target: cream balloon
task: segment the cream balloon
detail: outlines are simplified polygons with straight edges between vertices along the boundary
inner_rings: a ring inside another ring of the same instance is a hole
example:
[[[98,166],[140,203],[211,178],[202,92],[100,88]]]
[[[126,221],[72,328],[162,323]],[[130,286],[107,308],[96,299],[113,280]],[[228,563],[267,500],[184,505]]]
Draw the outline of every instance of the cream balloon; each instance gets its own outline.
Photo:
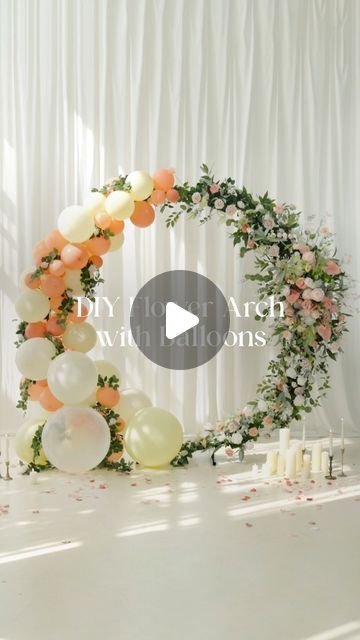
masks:
[[[42,447],[38,456],[34,459],[34,452],[31,446],[33,438],[39,426],[43,425],[45,420],[37,419],[39,420],[28,420],[24,423],[21,426],[17,432],[15,438],[15,451],[21,461],[27,464],[34,462],[39,465],[46,465],[47,460]]]
[[[106,457],[110,446],[110,430],[104,418],[94,409],[87,407],[63,407],[52,414],[45,426],[42,433],[42,443],[45,454],[48,459],[57,469],[70,473],[82,473],[94,468]]]
[[[63,237],[70,242],[80,243],[89,239],[95,232],[94,216],[89,210],[84,207],[77,205],[68,207],[62,211],[58,219],[58,228]]]
[[[114,191],[107,196],[105,206],[106,212],[118,220],[123,220],[130,217],[133,212],[135,207],[133,199],[129,193],[125,191],[118,190]]]
[[[131,194],[135,200],[146,200],[152,194],[153,188],[153,181],[150,175],[144,171],[132,171],[127,177],[126,182],[131,185]]]
[[[123,233],[118,234],[118,235],[110,237],[110,242],[111,242],[109,250],[109,252],[113,252],[121,248],[124,242],[124,233]]]
[[[81,270],[77,270],[67,269],[64,276],[64,281],[67,289],[71,289],[72,295],[77,296],[81,296],[84,294],[84,290],[83,286],[81,282]]]
[[[15,305],[16,313],[21,319],[27,322],[37,322],[45,318],[48,314],[50,310],[49,298],[40,291],[34,290],[28,288],[24,291],[23,291],[17,299]]]
[[[134,388],[128,388],[120,391],[120,399],[118,403],[114,408],[114,411],[119,414],[122,419],[128,424],[137,412],[152,405],[150,398],[142,391]]]
[[[106,198],[105,195],[100,192],[90,192],[87,196],[84,201],[83,206],[95,216],[99,212],[104,210]]]
[[[124,443],[127,450],[138,463],[148,467],[160,467],[169,464],[179,452],[181,448],[183,440],[183,430],[181,424],[174,415],[167,411],[156,407],[148,407],[136,413],[128,425],[124,435]]]
[[[80,324],[70,323],[68,324],[62,337],[63,344],[66,348],[85,353],[91,350],[95,346],[97,339],[96,331],[92,325],[86,322]]]
[[[71,352],[66,352],[56,357],[51,363],[48,370],[47,379],[50,390],[57,399],[67,405],[76,405],[82,402],[86,399],[96,390],[98,377],[96,368],[94,362],[86,355],[76,351]]]
[[[95,360],[95,364],[98,374],[103,378],[107,377],[108,379],[112,376],[117,376],[120,385],[121,380],[121,376],[120,372],[116,366],[112,363],[106,360]]]
[[[16,352],[15,358],[15,362],[18,369],[25,378],[32,380],[41,380],[46,379],[49,367],[53,358],[56,356],[56,350],[54,344],[46,338],[32,338],[23,342]]]
[[[96,399],[96,392],[93,392],[90,396],[81,402],[73,406],[82,406],[89,407],[95,405],[96,405],[97,400]]]

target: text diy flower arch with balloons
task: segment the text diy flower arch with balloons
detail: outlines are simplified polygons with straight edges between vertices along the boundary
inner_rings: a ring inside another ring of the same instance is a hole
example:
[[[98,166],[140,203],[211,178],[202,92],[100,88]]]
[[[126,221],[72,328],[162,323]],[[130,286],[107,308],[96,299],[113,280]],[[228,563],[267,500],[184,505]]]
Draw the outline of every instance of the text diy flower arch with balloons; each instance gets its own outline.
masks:
[[[132,467],[122,459],[124,444],[132,459],[149,466],[158,466],[172,462],[174,466],[186,464],[195,451],[216,450],[224,445],[229,456],[237,449],[242,459],[246,444],[257,439],[260,433],[283,427],[317,405],[329,386],[328,362],[337,358],[347,315],[344,311],[347,285],[345,272],[335,254],[331,236],[326,228],[303,230],[299,223],[299,214],[293,205],[277,204],[266,195],[256,198],[230,178],[219,182],[203,164],[201,176],[196,185],[175,185],[173,170],[161,169],[152,176],[140,170],[110,180],[100,189],[94,189],[80,206],[67,207],[59,216],[57,228],[33,248],[35,265],[20,278],[22,291],[16,303],[19,318],[16,363],[22,375],[18,407],[26,410],[28,399],[38,402],[49,415],[45,418],[26,422],[17,433],[16,446],[19,457],[32,468],[56,467],[68,471],[82,471],[98,466],[126,471]],[[151,406],[151,401],[141,390],[127,389],[119,392],[120,374],[117,368],[106,360],[94,361],[86,354],[96,343],[96,330],[86,321],[87,309],[82,307],[81,317],[77,315],[77,296],[93,298],[97,283],[102,282],[100,271],[105,253],[120,249],[124,241],[124,220],[145,228],[154,222],[156,206],[167,213],[166,226],[173,227],[181,215],[187,214],[202,224],[217,214],[227,226],[234,245],[239,245],[241,257],[251,250],[254,254],[256,270],[245,277],[258,283],[258,292],[262,297],[274,295],[285,304],[285,315],[275,319],[272,333],[279,345],[278,354],[268,365],[266,374],[258,385],[256,398],[241,411],[207,429],[198,437],[183,442],[181,425],[171,413]]]

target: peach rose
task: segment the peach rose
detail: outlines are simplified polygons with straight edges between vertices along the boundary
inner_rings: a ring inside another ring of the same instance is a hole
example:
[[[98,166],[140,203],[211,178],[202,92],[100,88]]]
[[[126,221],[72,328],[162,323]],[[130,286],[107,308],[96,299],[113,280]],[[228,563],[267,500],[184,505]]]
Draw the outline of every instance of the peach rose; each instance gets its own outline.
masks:
[[[213,194],[218,193],[220,190],[220,186],[216,183],[212,183],[210,187],[210,192]]]
[[[338,275],[341,273],[341,269],[339,265],[334,261],[333,260],[329,260],[326,265],[325,268],[325,272],[329,275],[333,276]]]
[[[258,431],[257,427],[251,427],[248,432],[250,436],[254,438],[255,437],[257,436],[259,432]]]
[[[311,251],[307,251],[303,253],[303,256],[302,256],[305,261],[309,263],[313,262],[315,258],[315,254]]]
[[[269,427],[273,424],[273,420],[271,416],[268,415],[264,417],[263,422],[264,427]]]

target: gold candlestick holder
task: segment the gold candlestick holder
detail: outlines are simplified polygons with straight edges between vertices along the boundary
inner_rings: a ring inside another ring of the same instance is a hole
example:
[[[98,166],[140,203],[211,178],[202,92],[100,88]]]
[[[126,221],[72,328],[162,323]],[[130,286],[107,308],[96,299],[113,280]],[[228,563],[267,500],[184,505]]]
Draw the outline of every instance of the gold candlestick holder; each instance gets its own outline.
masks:
[[[329,480],[334,480],[336,479],[336,475],[335,477],[332,472],[333,470],[333,460],[334,456],[330,454],[329,459],[329,473],[325,478]]]
[[[3,478],[3,480],[8,481],[13,479],[10,474],[9,470],[10,462],[8,461],[5,462],[6,468],[6,474]]]
[[[346,477],[346,473],[345,475],[343,468],[344,458],[345,448],[341,448],[341,470],[338,475],[340,477]]]

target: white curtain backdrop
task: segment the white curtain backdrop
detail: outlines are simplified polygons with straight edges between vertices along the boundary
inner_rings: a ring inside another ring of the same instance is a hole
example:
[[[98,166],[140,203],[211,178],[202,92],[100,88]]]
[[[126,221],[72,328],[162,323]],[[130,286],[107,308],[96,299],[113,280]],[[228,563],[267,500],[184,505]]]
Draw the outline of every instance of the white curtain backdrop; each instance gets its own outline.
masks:
[[[55,226],[58,214],[67,205],[80,202],[89,189],[120,171],[176,167],[178,181],[197,179],[201,162],[206,161],[219,177],[230,175],[255,193],[268,192],[280,201],[294,202],[303,212],[303,224],[324,221],[336,235],[339,254],[352,256],[348,268],[359,282],[359,254],[360,236],[358,182],[360,167],[360,2],[353,0],[0,0],[1,83],[0,132],[1,192],[0,234],[1,258],[1,430],[15,430],[23,418],[15,408],[19,377],[14,364],[14,303],[19,275],[31,262],[31,247]],[[112,331],[128,325],[129,299],[151,277],[168,269],[185,268],[201,272],[215,281],[227,296],[234,295],[240,301],[251,299],[252,293],[242,282],[246,266],[233,249],[225,228],[215,223],[202,227],[189,220],[168,231],[160,214],[155,226],[143,231],[127,225],[124,249],[105,259],[103,295],[122,298],[114,320],[98,319],[95,327]],[[193,433],[201,425],[242,407],[252,396],[270,355],[270,349],[224,348],[213,362],[188,372],[170,372],[148,362],[136,348],[122,348],[117,342],[114,348],[93,353],[117,362],[123,374],[123,387],[142,387],[158,405],[171,410],[183,421],[186,432]],[[307,422],[319,433],[344,416],[349,430],[358,430],[357,398],[359,386],[359,324],[355,317],[345,347],[345,354],[333,368],[332,389],[325,403]],[[238,331],[256,327],[253,322],[235,321],[232,326]]]

